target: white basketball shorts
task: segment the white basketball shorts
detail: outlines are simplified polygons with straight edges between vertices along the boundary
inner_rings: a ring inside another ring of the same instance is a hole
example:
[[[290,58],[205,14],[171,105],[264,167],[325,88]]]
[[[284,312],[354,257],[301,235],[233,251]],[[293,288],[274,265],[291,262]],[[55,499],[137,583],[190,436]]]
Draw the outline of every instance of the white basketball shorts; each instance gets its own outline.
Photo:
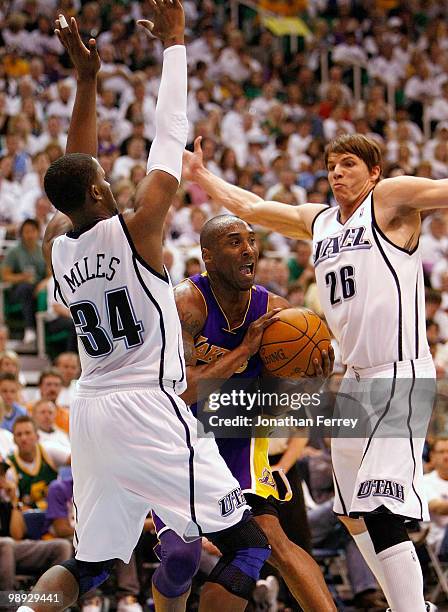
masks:
[[[428,509],[422,483],[423,476],[422,455],[427,426],[431,415],[435,389],[435,370],[431,357],[416,360],[399,362],[373,368],[361,369],[348,368],[340,387],[336,403],[337,416],[351,416],[362,413],[368,426],[367,434],[349,438],[333,436],[331,446],[335,492],[334,511],[338,514],[356,517],[375,510],[389,511],[400,516],[422,520],[429,520]],[[355,400],[350,407],[351,398]]]
[[[127,563],[142,531],[145,519],[151,507],[163,521],[186,541],[228,528],[240,521],[245,511],[249,510],[236,479],[232,476],[220,455],[214,439],[197,437],[197,421],[184,403],[173,391],[147,387],[117,390],[79,391],[70,411],[70,432],[72,451],[72,467],[74,483],[75,531],[74,542],[77,559],[92,562],[118,558]]]

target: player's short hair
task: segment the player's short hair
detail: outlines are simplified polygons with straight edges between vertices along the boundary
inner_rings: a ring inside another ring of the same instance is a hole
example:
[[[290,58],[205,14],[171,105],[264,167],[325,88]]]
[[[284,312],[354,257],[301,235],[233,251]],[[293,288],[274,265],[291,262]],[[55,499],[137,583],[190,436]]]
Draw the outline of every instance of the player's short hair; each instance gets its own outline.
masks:
[[[35,432],[37,432],[37,427],[33,419],[28,415],[22,415],[17,418],[14,422],[13,426],[12,427],[12,432],[14,433],[17,426],[18,425],[22,423],[31,423],[33,427]]]
[[[328,170],[328,159],[331,154],[336,154],[349,153],[354,155],[363,160],[370,172],[375,166],[379,166],[382,172],[383,166],[381,150],[376,141],[361,134],[355,134],[351,135],[343,135],[331,141],[325,148],[325,164]]]
[[[46,194],[53,205],[62,213],[69,214],[84,205],[88,188],[95,183],[96,175],[96,168],[92,156],[81,153],[75,153],[64,155],[51,163],[44,177],[44,186]]]
[[[236,222],[247,223],[239,217],[229,214],[224,214],[213,217],[203,225],[200,235],[200,247],[210,249],[216,246],[216,242],[220,235],[225,232],[228,226]]]

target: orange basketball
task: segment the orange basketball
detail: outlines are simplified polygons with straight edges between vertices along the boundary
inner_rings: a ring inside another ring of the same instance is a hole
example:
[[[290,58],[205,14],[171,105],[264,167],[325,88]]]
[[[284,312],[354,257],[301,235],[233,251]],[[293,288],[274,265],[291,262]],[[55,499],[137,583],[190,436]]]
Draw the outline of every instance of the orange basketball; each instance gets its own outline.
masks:
[[[322,350],[328,351],[330,343],[330,333],[326,325],[321,318],[309,309],[301,308],[289,308],[281,311],[276,315],[280,319],[268,327],[264,331],[259,353],[269,376],[293,378],[310,377],[316,375],[313,361],[316,357],[322,363]]]

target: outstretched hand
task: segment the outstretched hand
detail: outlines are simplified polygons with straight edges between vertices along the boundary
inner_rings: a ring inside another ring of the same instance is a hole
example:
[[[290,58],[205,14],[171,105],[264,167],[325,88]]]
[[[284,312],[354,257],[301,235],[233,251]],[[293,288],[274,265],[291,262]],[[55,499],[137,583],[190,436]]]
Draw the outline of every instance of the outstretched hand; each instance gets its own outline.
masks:
[[[193,153],[189,151],[185,150],[183,154],[182,177],[185,180],[194,180],[196,172],[204,168],[203,161],[203,152],[201,147],[201,143],[202,137],[200,136],[195,139],[194,144],[194,151]]]
[[[154,36],[165,42],[183,42],[185,23],[185,17],[183,8],[180,0],[151,0],[150,5],[154,11],[153,21],[145,20],[138,20],[137,23],[148,31]]]
[[[64,16],[60,15],[56,22],[56,27],[55,32],[63,46],[67,51],[74,66],[79,80],[85,80],[95,78],[101,66],[101,61],[97,49],[95,39],[91,38],[88,43],[88,49],[84,44],[80,36],[75,18],[71,18],[68,27],[62,27],[66,22]]]

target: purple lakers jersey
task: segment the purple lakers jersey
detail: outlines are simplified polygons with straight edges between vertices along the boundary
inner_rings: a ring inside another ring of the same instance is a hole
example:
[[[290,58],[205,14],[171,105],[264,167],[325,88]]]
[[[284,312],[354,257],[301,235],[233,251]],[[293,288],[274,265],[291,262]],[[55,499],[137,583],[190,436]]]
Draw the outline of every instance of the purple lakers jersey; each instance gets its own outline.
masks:
[[[213,292],[207,272],[193,276],[189,280],[201,294],[205,302],[207,317],[203,328],[199,336],[195,339],[196,357],[199,364],[208,364],[218,359],[222,356],[238,347],[242,342],[250,324],[267,312],[269,293],[264,287],[257,285],[253,286],[250,292],[248,304],[243,320],[237,327],[231,328],[228,320]],[[277,490],[269,468],[267,452],[268,448],[268,442],[267,438],[248,439],[241,439],[231,438],[225,439],[217,438],[216,440],[220,453],[232,473],[238,480],[243,491],[254,493],[266,497],[270,495],[277,496]],[[247,379],[256,378],[262,373],[262,362],[257,352],[231,377]],[[192,410],[196,415],[196,405],[192,405]]]

